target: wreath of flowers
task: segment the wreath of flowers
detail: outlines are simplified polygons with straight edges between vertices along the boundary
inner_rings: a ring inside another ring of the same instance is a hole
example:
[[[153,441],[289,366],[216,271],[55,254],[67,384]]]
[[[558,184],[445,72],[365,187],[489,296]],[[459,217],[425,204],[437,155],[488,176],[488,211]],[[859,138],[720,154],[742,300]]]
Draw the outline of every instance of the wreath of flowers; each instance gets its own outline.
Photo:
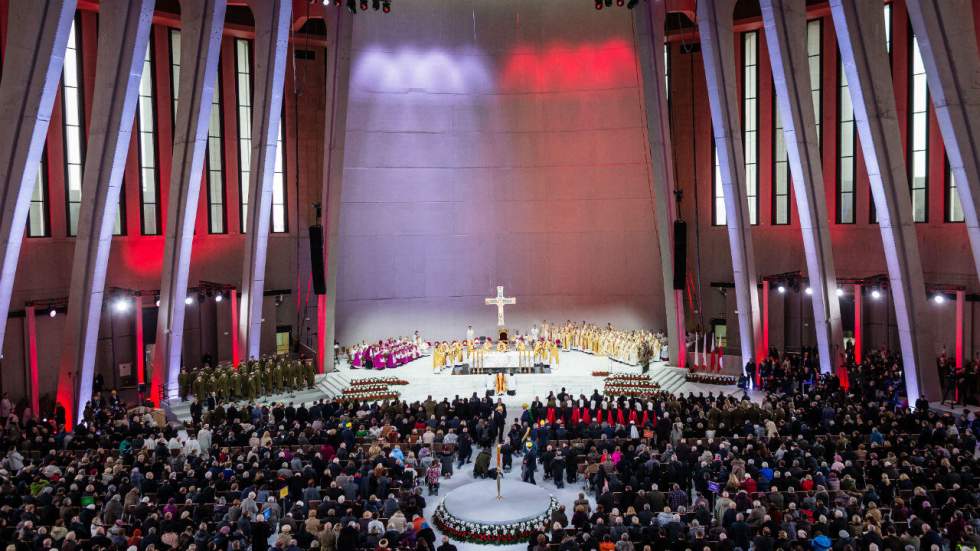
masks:
[[[729,375],[710,374],[702,373],[688,373],[685,381],[690,382],[706,384],[723,385],[733,385],[737,384],[737,377]]]
[[[530,519],[512,523],[498,524],[486,524],[458,519],[448,512],[444,504],[444,500],[439,504],[433,516],[436,527],[444,534],[455,540],[469,543],[489,545],[509,545],[529,541],[539,527],[548,526],[552,514],[559,509],[559,502],[551,495],[548,509],[542,514]]]
[[[397,400],[400,395],[398,392],[389,390],[368,392],[356,391],[347,392],[346,390],[352,390],[347,388],[344,393],[336,399],[341,402],[352,401],[378,401]]]
[[[364,378],[352,380],[349,384],[350,386],[371,385],[385,384],[386,385],[407,385],[409,381],[393,377],[371,377],[369,378]]]

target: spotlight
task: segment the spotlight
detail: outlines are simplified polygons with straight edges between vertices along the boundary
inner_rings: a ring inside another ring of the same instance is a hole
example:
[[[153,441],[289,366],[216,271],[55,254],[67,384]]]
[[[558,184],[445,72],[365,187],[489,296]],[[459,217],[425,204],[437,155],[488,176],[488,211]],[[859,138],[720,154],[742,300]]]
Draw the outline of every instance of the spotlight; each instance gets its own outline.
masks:
[[[602,10],[603,8],[603,0],[596,0],[595,3],[595,9],[598,10]]]
[[[390,13],[391,9],[391,2],[388,0],[384,0],[382,3],[382,10],[384,14]]]
[[[220,291],[216,293],[215,298],[214,297],[215,302],[222,302],[223,300],[223,295]]]
[[[129,311],[130,305],[130,301],[126,298],[117,298],[113,305],[114,310],[118,313],[125,313]]]
[[[625,0],[616,0],[616,5],[620,7],[621,7],[625,5]]]
[[[366,11],[367,10],[369,5],[367,0],[361,0],[360,4],[360,8],[362,11]]]
[[[943,304],[945,301],[945,297],[942,293],[937,293],[933,298],[934,302],[937,304]]]
[[[871,297],[876,300],[880,299],[881,298],[881,294],[879,290],[874,288],[871,292]]]
[[[805,293],[808,295],[812,295],[813,293],[812,287],[808,286],[805,289]]]
[[[841,288],[837,288],[836,291],[836,293],[838,297],[842,297],[844,294],[844,290]]]
[[[185,298],[185,301],[184,301],[186,305],[190,305],[194,304],[195,301],[193,297],[189,295]]]
[[[156,308],[160,306],[160,300],[158,297],[155,301]]]
[[[375,12],[376,11],[380,10],[381,4],[380,0],[372,0],[372,8]]]
[[[786,290],[785,286],[781,285],[780,284],[777,288],[778,293],[783,294],[787,291]]]
[[[49,311],[49,317],[54,318],[57,316],[57,313],[55,308],[51,308]]]

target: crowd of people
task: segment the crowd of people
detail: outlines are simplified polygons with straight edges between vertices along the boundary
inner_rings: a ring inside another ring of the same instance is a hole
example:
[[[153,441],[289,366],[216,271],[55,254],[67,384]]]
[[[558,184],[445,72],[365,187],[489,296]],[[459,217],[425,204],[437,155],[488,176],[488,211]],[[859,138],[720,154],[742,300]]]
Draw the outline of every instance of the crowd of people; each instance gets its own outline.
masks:
[[[317,549],[333,551],[408,549],[455,551],[454,543],[436,536],[425,507],[442,493],[440,483],[450,476],[488,476],[498,441],[504,470],[520,469],[523,480],[581,492],[534,533],[528,551],[633,551],[641,549],[691,551],[945,551],[978,548],[977,418],[973,412],[955,416],[904,403],[903,373],[897,357],[876,351],[848,369],[849,385],[803,368],[804,360],[775,357],[766,381],[767,397],[753,402],[742,396],[656,394],[646,399],[607,399],[556,391],[516,412],[490,397],[428,399],[421,402],[360,403],[325,400],[305,405],[217,404],[185,424],[165,424],[147,412],[128,409],[115,395],[94,397],[75,431],[65,432],[58,417],[24,420],[8,407],[0,420],[0,534],[10,550],[116,549],[130,551],[185,549]]]
[[[385,369],[398,367],[406,364],[422,356],[424,345],[416,334],[416,338],[389,338],[370,344],[363,342],[350,348],[348,354],[351,367],[355,369]]]
[[[197,401],[228,402],[252,400],[265,396],[311,388],[315,385],[316,367],[311,359],[305,359],[271,356],[255,360],[248,360],[236,368],[229,363],[224,363],[214,367],[207,364],[198,369],[182,369],[178,376],[179,397],[185,401],[192,396]]]

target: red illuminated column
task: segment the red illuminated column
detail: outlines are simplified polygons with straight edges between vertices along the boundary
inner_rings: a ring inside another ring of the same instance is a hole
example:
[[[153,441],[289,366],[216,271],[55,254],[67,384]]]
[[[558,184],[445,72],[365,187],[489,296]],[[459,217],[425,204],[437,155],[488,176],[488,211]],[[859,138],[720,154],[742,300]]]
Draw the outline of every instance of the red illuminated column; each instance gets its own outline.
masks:
[[[964,350],[963,341],[964,316],[965,304],[965,290],[958,290],[956,293],[956,316],[955,339],[955,366],[957,371],[963,370],[963,354]]]
[[[763,329],[762,340],[762,352],[759,356],[760,361],[768,357],[770,348],[769,331],[769,305],[770,283],[768,280],[763,280],[762,285],[762,325]]]
[[[323,359],[325,358],[326,346],[326,325],[327,295],[317,295],[318,300],[317,309],[317,356],[318,372],[322,374],[325,370]]]
[[[232,344],[232,361],[234,368],[238,369],[239,365],[240,353],[239,349],[238,318],[238,298],[237,289],[233,288],[230,291],[231,328]]]
[[[141,386],[145,384],[145,353],[143,319],[143,296],[138,294],[135,297],[135,308],[136,354],[137,384]],[[158,394],[154,393],[150,396],[155,404],[159,404],[162,397],[162,392]],[[163,389],[153,389],[158,391]]]
[[[35,307],[32,305],[27,307],[25,311],[28,341],[28,361],[30,381],[30,394],[32,411],[35,416],[39,416],[38,366],[37,351],[36,324]]]
[[[854,284],[854,355],[855,363],[860,364],[862,360],[862,284]]]

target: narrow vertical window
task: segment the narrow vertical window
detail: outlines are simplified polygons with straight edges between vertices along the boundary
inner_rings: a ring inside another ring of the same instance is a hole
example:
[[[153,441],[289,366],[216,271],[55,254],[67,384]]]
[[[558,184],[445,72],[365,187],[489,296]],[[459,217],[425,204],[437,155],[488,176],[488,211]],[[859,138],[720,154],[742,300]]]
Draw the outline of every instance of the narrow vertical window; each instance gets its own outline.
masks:
[[[928,150],[929,146],[928,133],[928,93],[925,70],[916,38],[912,35],[912,54],[911,59],[909,105],[909,167],[913,222],[926,222],[928,218]]]
[[[28,237],[46,237],[50,236],[47,201],[47,177],[46,172],[47,164],[43,154],[42,159],[39,164],[36,178],[36,182],[31,196],[31,200],[28,217],[27,234]]]
[[[181,45],[181,31],[177,29],[170,29],[169,33],[170,43],[171,84],[172,108],[172,121],[174,128],[176,125],[176,118],[179,94],[180,65]]]
[[[284,233],[288,231],[286,197],[285,152],[284,142],[283,138],[284,132],[284,121],[281,117],[278,133],[276,147],[276,155],[273,180],[272,222],[271,231],[274,233]]]
[[[886,50],[889,56],[889,70],[892,71],[892,4],[885,4],[883,7],[884,29]],[[870,219],[871,223],[878,223],[878,217],[873,199],[870,203]]]
[[[82,110],[83,103],[82,99],[80,43],[76,19],[71,26],[64,61],[62,85],[63,130],[65,155],[65,168],[66,206],[68,225],[68,235],[75,236],[77,232],[81,203],[82,179],[84,156],[85,133],[83,127],[84,116]]]
[[[773,198],[772,219],[774,225],[785,225],[790,223],[789,193],[790,183],[790,172],[781,116],[777,104],[774,100],[774,121],[773,144],[774,157],[773,170]]]
[[[727,224],[724,192],[720,169],[720,164],[714,140],[712,140],[713,169],[712,174],[713,204],[712,221],[714,225],[722,226]]]
[[[746,192],[748,200],[750,224],[758,224],[758,70],[758,31],[744,32],[742,41],[743,87],[743,120],[744,126],[743,135],[745,164]]]
[[[956,179],[947,161],[946,172],[946,221],[955,223],[964,222],[964,216],[957,189]]]
[[[207,157],[207,188],[209,227],[209,233],[216,234],[226,233],[225,218],[226,214],[225,205],[224,157],[222,126],[221,81],[219,71],[219,75],[215,82],[214,93],[212,97],[208,134]]]
[[[240,225],[240,232],[245,233],[247,226],[248,197],[251,159],[251,142],[252,134],[251,129],[252,117],[251,44],[246,40],[237,38],[235,42],[236,58],[236,86],[239,150]]]
[[[838,65],[838,107],[839,111],[838,128],[837,191],[836,222],[840,224],[855,224],[855,175],[856,131],[853,108],[847,80],[841,61]]]
[[[139,145],[140,188],[141,210],[141,231],[143,235],[159,235],[159,193],[155,128],[154,82],[151,41],[145,53],[139,89],[137,125]]]
[[[821,87],[822,81],[822,19],[808,20],[807,27],[807,50],[811,97],[815,116],[815,126],[818,146],[822,146],[822,91]]]

